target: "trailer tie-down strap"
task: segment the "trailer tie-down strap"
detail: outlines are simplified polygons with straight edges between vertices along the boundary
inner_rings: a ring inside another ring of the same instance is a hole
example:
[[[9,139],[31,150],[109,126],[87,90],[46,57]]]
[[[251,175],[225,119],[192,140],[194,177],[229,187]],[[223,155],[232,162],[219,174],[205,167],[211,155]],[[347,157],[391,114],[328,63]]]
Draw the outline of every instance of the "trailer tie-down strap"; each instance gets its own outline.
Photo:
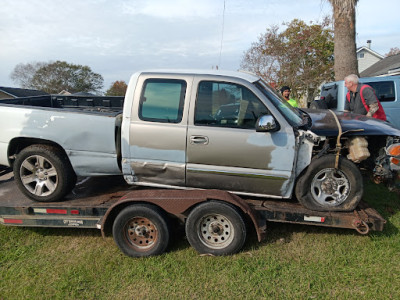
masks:
[[[336,144],[336,149],[335,147],[336,152],[335,167],[335,169],[338,169],[340,152],[341,152],[342,145],[340,141],[341,141],[341,136],[349,132],[364,131],[364,129],[359,129],[349,130],[345,132],[342,131],[342,127],[338,118],[335,113],[331,110],[329,109],[335,120],[338,128],[338,134]]]
[[[329,109],[329,110],[333,116],[336,122],[338,129],[339,132],[338,133],[336,144],[336,149],[335,147],[336,152],[335,167],[335,169],[338,169],[339,158],[341,150],[342,145],[341,144],[340,139],[341,141],[342,132],[342,128],[340,123],[336,115],[333,111]]]

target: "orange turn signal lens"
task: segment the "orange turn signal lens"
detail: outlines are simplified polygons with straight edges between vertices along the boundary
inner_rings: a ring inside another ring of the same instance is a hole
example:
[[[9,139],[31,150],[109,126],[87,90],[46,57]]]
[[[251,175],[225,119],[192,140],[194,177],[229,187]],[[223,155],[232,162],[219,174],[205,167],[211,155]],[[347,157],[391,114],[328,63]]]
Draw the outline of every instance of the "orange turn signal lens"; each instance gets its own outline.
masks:
[[[388,149],[388,153],[392,156],[396,156],[395,157],[391,157],[390,162],[391,160],[391,163],[398,165],[400,164],[400,160],[398,158],[394,158],[400,156],[400,144],[393,144],[395,145],[391,145]]]

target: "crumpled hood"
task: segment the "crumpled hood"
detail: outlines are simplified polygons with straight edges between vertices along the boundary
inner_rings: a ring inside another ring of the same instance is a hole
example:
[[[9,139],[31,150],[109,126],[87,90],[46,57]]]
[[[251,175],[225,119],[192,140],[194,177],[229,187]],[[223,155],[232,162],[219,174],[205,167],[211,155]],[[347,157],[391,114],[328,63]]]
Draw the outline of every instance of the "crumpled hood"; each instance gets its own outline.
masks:
[[[350,132],[345,135],[372,135],[395,136],[400,136],[400,130],[387,122],[372,118],[367,117],[363,115],[360,115],[347,112],[335,112],[336,115],[342,127],[343,132],[351,130],[364,129],[364,131]],[[312,122],[312,127],[309,129],[316,134],[322,136],[338,136],[338,127],[334,117],[330,110],[319,110],[301,109],[311,116]]]

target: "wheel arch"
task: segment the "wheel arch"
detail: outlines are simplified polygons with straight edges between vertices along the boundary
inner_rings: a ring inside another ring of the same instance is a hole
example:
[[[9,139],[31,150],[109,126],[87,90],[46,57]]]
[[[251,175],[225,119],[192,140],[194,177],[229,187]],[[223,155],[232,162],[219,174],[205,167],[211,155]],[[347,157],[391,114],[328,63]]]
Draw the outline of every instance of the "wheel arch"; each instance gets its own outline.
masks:
[[[151,204],[161,209],[169,215],[184,222],[186,218],[193,209],[200,204],[209,201],[219,201],[229,203],[237,208],[246,218],[250,219],[253,226],[256,231],[259,242],[265,239],[266,224],[261,219],[257,211],[250,207],[250,205],[238,196],[225,191],[215,190],[143,190],[139,191],[130,192],[109,208],[101,221],[101,229],[103,237],[109,232],[116,217],[121,210],[130,205],[135,204]]]
[[[15,159],[15,155],[19,153],[24,149],[28,147],[36,144],[53,146],[63,152],[69,160],[69,158],[64,148],[60,145],[59,144],[49,140],[37,138],[21,137],[17,137],[12,139],[9,143],[8,148],[8,158],[11,168],[13,164]]]

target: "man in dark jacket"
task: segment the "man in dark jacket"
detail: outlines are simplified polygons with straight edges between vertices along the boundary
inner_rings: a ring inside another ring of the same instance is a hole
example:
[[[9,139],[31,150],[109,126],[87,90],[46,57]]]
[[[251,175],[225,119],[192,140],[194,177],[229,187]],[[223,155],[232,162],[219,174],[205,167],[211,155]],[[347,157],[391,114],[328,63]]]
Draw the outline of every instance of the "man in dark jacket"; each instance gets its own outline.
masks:
[[[357,75],[351,74],[344,78],[345,86],[348,90],[346,98],[344,110],[347,111],[372,117],[383,120],[386,120],[386,116],[384,111],[381,105],[374,92],[373,88],[365,84],[359,83],[359,79]]]

